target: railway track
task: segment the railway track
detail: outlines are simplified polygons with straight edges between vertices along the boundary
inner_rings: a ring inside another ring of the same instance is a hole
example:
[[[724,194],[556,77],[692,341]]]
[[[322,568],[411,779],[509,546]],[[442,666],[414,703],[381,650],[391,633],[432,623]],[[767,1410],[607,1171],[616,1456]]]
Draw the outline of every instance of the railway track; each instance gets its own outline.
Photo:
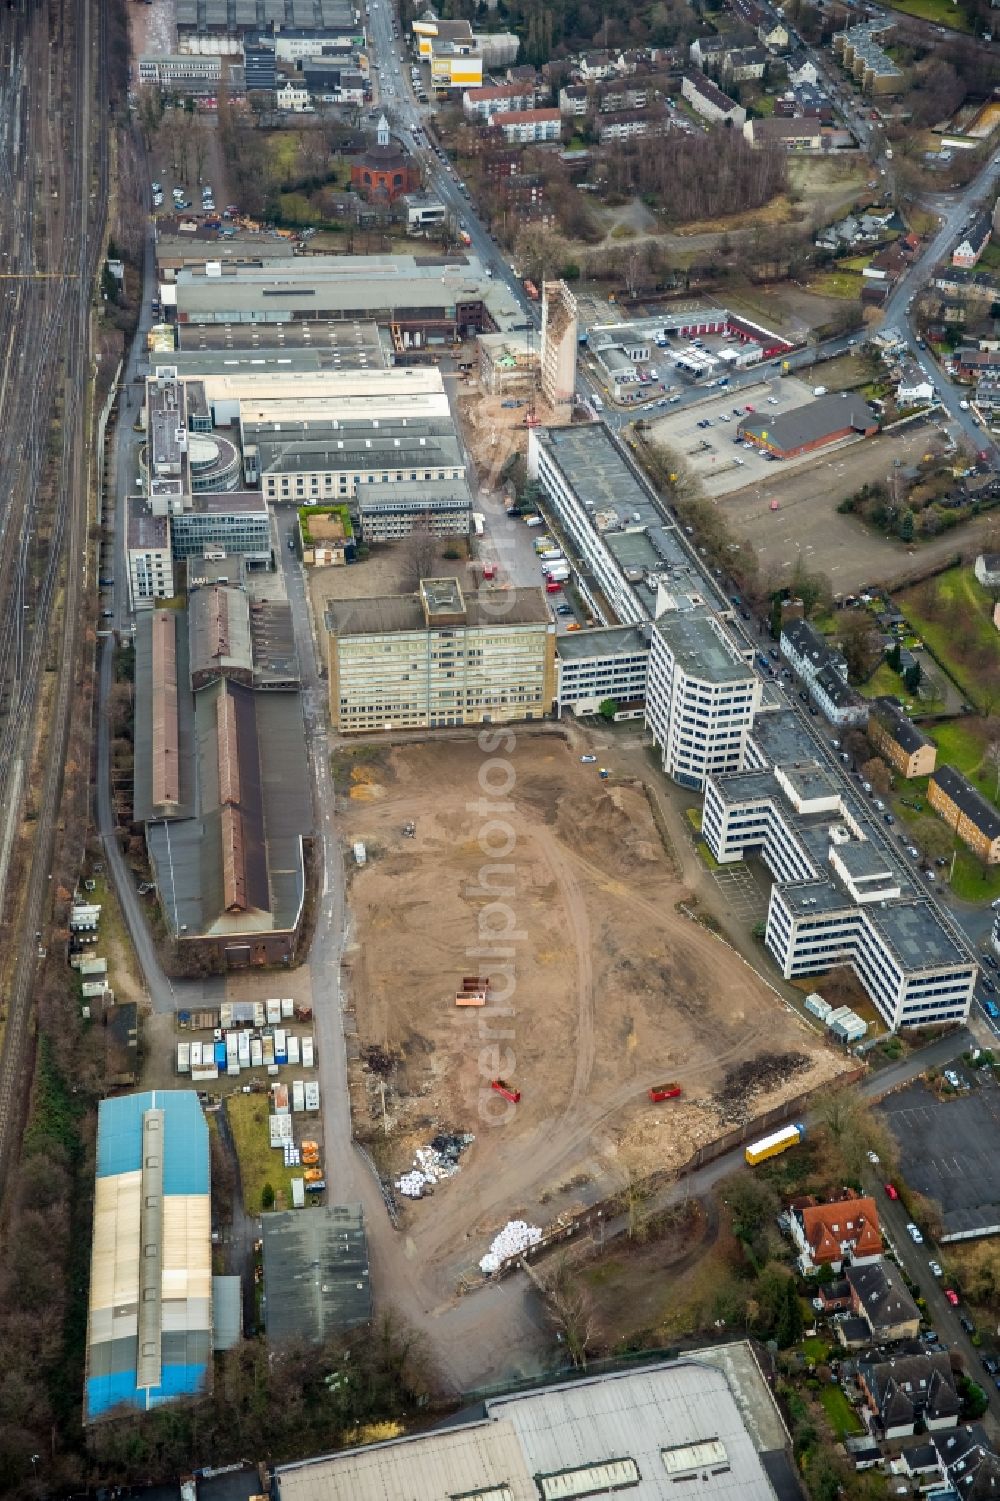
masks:
[[[48,665],[56,676],[49,711],[47,753],[21,907],[20,933],[6,919],[5,934],[17,945],[0,1060],[0,1187],[6,1178],[23,1111],[32,1031],[32,995],[37,968],[33,931],[42,927],[72,709],[77,638],[83,607],[89,468],[88,403],[91,301],[102,244],[108,193],[107,17],[105,0],[21,0],[0,16],[0,191],[10,194],[11,211],[0,225],[0,768],[0,893],[7,894],[5,871],[21,812],[42,685]],[[53,639],[56,603],[61,603],[59,639]],[[54,466],[49,446],[56,430],[58,443]]]

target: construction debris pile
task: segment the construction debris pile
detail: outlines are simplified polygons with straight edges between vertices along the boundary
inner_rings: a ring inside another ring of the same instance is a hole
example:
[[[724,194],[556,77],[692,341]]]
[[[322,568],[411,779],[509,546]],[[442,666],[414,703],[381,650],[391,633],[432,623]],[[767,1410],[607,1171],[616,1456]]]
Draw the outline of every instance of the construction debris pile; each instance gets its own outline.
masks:
[[[488,1274],[496,1272],[507,1259],[520,1254],[542,1241],[542,1230],[521,1220],[509,1221],[494,1239],[489,1250],[479,1262],[480,1270]]]
[[[417,1149],[412,1170],[404,1174],[396,1180],[396,1189],[405,1197],[416,1199],[421,1198],[427,1190],[443,1179],[453,1176],[459,1169],[459,1156],[475,1139],[474,1135],[467,1133],[441,1133],[433,1138],[427,1147]]]
[[[740,1063],[727,1071],[721,1088],[716,1096],[721,1120],[728,1124],[742,1124],[755,1116],[757,1100],[783,1085],[791,1078],[809,1067],[809,1058],[798,1052],[789,1051],[781,1053],[763,1053],[754,1058]]]

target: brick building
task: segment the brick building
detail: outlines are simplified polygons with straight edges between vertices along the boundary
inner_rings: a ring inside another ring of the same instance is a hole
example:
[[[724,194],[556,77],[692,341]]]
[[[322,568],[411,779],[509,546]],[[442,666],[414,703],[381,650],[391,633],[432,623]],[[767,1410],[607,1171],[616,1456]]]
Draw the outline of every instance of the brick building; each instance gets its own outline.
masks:
[[[1000,811],[990,802],[964,777],[949,766],[942,766],[935,771],[928,785],[928,800],[941,817],[973,852],[988,864],[1000,864]]]

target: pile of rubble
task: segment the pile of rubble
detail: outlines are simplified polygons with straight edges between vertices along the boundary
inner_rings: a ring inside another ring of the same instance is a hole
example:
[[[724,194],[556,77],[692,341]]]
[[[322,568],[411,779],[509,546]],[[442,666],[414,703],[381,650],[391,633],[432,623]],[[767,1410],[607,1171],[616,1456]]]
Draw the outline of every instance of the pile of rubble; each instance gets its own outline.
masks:
[[[489,1275],[499,1269],[502,1263],[512,1256],[518,1255],[541,1241],[543,1232],[540,1228],[528,1225],[524,1220],[509,1221],[494,1239],[489,1250],[479,1263],[480,1270]]]
[[[421,1198],[427,1190],[441,1180],[454,1175],[458,1171],[460,1155],[476,1138],[470,1133],[441,1133],[433,1138],[429,1145],[416,1151],[412,1170],[400,1176],[395,1183],[397,1191],[407,1198]]]

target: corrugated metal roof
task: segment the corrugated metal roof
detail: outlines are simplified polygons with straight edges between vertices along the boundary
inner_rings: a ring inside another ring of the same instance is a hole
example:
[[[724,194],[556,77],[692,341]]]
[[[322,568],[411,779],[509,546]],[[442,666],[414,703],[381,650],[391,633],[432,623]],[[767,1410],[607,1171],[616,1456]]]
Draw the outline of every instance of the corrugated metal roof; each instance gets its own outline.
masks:
[[[366,1323],[371,1319],[371,1293],[366,1239],[361,1205],[329,1205],[322,1208],[265,1215],[263,1222],[265,1325],[269,1340],[305,1339],[319,1342],[332,1333]]]
[[[209,1194],[208,1134],[204,1116],[196,1094],[189,1090],[159,1090],[110,1098],[100,1102],[98,1119],[97,1178],[124,1173],[139,1173],[141,1166],[141,1124],[143,1113],[154,1108],[163,1110],[165,1119],[163,1194]]]
[[[233,1348],[242,1338],[242,1287],[240,1276],[214,1276],[212,1280],[212,1315],[213,1347],[214,1351],[224,1351]]]

